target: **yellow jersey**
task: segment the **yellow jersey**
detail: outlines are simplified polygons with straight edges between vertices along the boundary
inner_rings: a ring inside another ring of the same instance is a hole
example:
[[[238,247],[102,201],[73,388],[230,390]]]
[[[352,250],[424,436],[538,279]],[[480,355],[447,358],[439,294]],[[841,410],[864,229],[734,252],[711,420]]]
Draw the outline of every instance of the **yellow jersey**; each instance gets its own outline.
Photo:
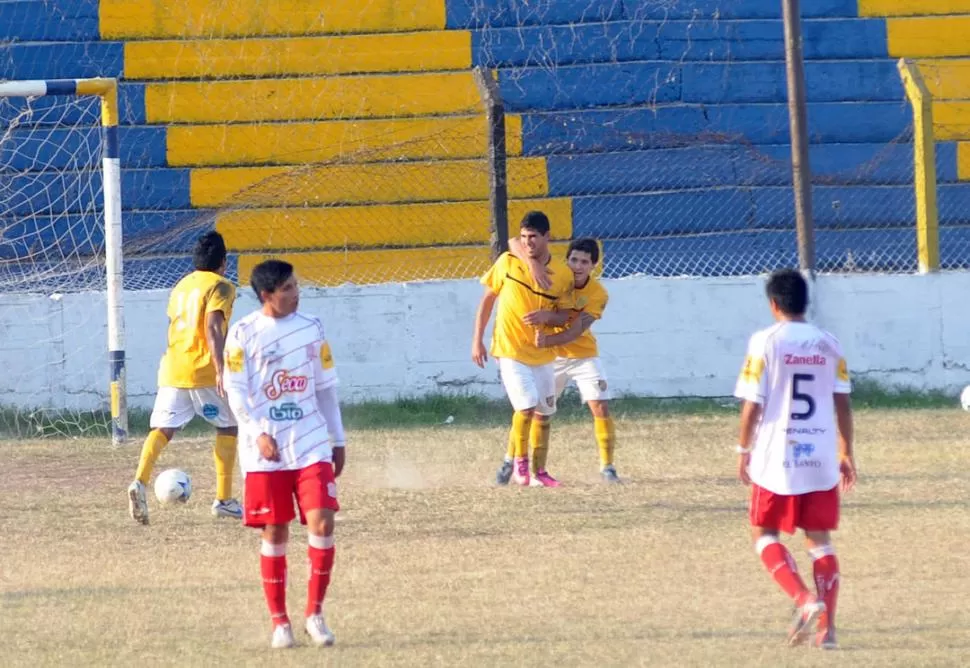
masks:
[[[553,285],[547,290],[540,288],[533,278],[526,264],[509,253],[503,253],[482,278],[480,282],[499,297],[490,351],[494,358],[510,358],[525,364],[536,366],[553,362],[556,356],[553,348],[538,348],[535,344],[535,328],[523,322],[522,318],[528,313],[537,310],[556,310],[562,300],[567,299],[572,290],[574,280],[571,270],[562,260],[553,258],[547,265]]]
[[[601,318],[608,302],[608,294],[604,286],[595,278],[590,276],[585,286],[581,288],[574,288],[568,306],[573,312],[567,325],[557,331],[565,331],[583,313],[587,313],[597,319]],[[598,346],[596,338],[588,327],[577,339],[570,343],[555,349],[558,357],[574,359],[584,359],[598,356]]]
[[[206,315],[220,310],[225,316],[224,336],[227,330],[236,293],[233,284],[217,273],[206,271],[194,271],[180,280],[172,291],[168,302],[167,311],[169,322],[166,351],[161,360],[158,377],[158,386],[190,389],[216,386],[216,372],[205,334]]]

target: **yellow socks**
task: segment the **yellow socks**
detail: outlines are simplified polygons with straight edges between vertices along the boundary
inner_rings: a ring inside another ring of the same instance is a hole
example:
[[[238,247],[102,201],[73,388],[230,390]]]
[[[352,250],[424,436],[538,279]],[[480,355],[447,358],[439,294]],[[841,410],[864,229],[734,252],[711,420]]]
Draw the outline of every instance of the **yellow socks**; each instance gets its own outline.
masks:
[[[232,498],[232,482],[237,450],[237,437],[235,436],[217,434],[213,452],[216,474],[216,500],[224,501]]]
[[[550,433],[550,423],[548,419],[537,416],[532,420],[530,437],[533,455],[532,462],[532,473],[545,470],[548,452]]]
[[[515,457],[515,440],[513,436],[513,432],[511,430],[509,434],[508,443],[506,457],[507,460],[512,461]]]
[[[613,421],[611,417],[602,418],[594,417],[594,431],[599,450],[601,467],[604,468],[613,464],[613,457],[615,442],[615,430]]]
[[[516,411],[513,416],[512,425],[510,435],[510,443],[513,447],[513,453],[515,458],[524,458],[529,456],[529,439],[532,420],[532,415]]]
[[[170,440],[159,430],[155,429],[150,432],[145,441],[142,448],[139,464],[136,473],[136,479],[147,486],[155,463],[163,450]]]

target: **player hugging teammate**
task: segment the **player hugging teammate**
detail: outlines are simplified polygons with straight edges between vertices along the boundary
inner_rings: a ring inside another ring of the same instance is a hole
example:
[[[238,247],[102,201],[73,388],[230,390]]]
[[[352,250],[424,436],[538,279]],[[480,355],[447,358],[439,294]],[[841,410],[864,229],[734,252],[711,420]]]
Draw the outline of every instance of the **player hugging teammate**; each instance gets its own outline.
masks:
[[[588,404],[594,417],[594,431],[599,448],[601,475],[606,482],[620,482],[613,463],[615,431],[608,409],[608,383],[599,358],[597,342],[589,328],[603,314],[608,300],[607,291],[592,273],[599,260],[599,246],[593,238],[572,241],[568,249],[565,281],[562,261],[553,258],[549,250],[549,221],[543,213],[530,211],[521,222],[519,238],[510,240],[510,251],[499,258],[482,280],[486,288],[476,319],[472,356],[477,365],[483,366],[486,358],[481,340],[495,299],[500,302],[492,342],[492,355],[498,359],[502,381],[515,411],[506,457],[496,476],[497,484],[507,484],[513,477],[518,484],[553,487],[560,484],[546,469],[550,432],[550,419],[555,410],[556,400],[571,380],[576,383],[583,401]],[[532,400],[529,373],[539,389],[535,397],[538,402],[530,420],[527,438],[523,443],[522,408]],[[544,407],[541,399],[550,375],[553,395]],[[532,449],[532,472],[528,475],[529,445]]]

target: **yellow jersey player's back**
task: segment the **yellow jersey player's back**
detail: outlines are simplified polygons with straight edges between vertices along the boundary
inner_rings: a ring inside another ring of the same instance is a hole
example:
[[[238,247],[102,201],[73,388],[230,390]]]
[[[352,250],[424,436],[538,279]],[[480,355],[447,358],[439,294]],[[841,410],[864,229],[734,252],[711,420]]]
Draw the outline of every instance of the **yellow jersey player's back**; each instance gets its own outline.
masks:
[[[146,490],[155,462],[176,431],[181,429],[198,414],[216,429],[214,456],[216,467],[216,491],[211,513],[217,516],[241,519],[242,507],[232,496],[232,478],[236,455],[237,425],[222,388],[224,346],[235,297],[235,286],[224,277],[227,263],[227,252],[224,240],[218,232],[212,231],[199,236],[193,251],[194,271],[180,280],[171,292],[167,307],[168,320],[167,347],[159,365],[158,388],[150,421],[151,430],[143,445],[135,479],[128,488],[129,513],[134,521],[149,524]]]
[[[206,336],[206,317],[209,312],[221,311],[224,315],[222,336],[225,337],[235,298],[235,287],[220,274],[212,271],[196,270],[181,279],[172,291],[167,306],[168,325],[167,349],[161,360],[158,377],[158,386],[190,389],[216,386],[216,369]]]

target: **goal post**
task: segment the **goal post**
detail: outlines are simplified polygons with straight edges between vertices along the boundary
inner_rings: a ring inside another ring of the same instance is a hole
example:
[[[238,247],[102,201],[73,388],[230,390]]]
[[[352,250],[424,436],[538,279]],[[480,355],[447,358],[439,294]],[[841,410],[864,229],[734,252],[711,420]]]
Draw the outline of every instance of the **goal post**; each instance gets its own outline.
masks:
[[[123,273],[121,195],[121,180],[118,127],[119,122],[117,81],[111,77],[84,79],[32,80],[0,82],[0,98],[34,98],[54,96],[95,96],[100,98],[102,135],[102,184],[107,312],[107,335],[110,388],[109,387],[112,441],[119,445],[127,440],[128,428],[125,350],[125,333],[123,313]]]

